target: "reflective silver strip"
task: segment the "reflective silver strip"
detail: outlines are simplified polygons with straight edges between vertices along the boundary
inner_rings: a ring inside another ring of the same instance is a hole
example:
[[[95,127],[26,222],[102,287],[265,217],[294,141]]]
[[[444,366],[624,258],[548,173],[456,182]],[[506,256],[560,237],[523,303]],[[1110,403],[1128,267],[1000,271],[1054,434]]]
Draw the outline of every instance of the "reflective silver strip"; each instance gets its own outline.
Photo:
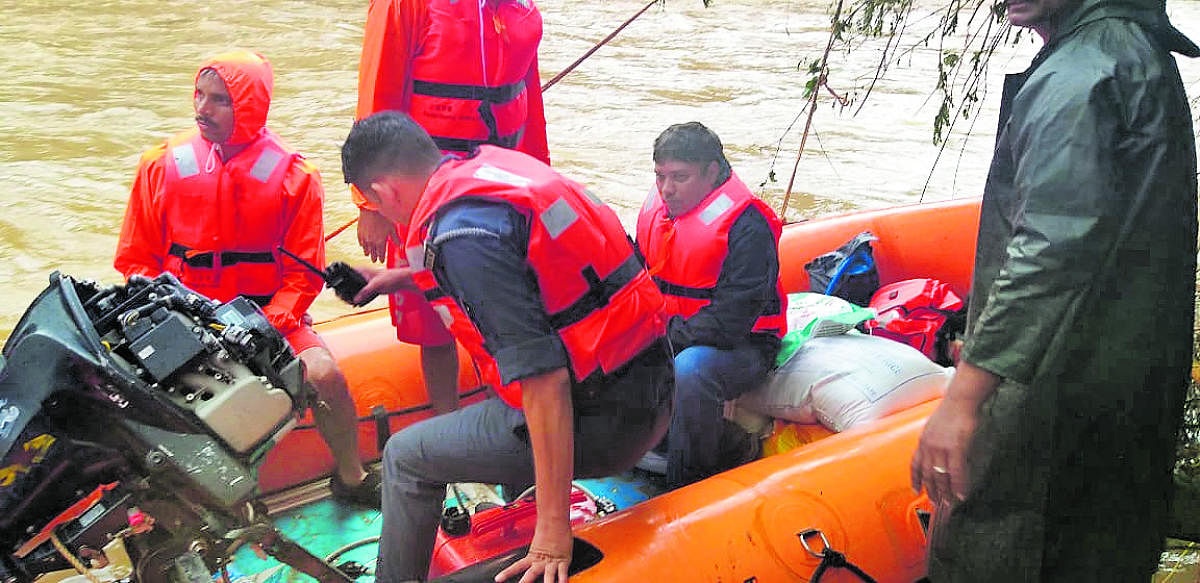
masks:
[[[544,211],[540,215],[539,219],[550,235],[551,239],[555,239],[580,218],[577,214],[565,199],[560,198]]]
[[[584,193],[592,202],[598,206],[604,206],[605,204],[594,192],[587,188],[585,188]]]
[[[262,151],[249,173],[253,177],[261,182],[266,183],[276,168],[283,157],[282,153],[272,148],[267,148]]]
[[[717,198],[713,201],[700,213],[699,218],[704,224],[709,225],[726,212],[733,206],[733,202],[731,198],[722,192]]]
[[[521,176],[512,173],[484,163],[473,174],[474,178],[520,187],[528,186],[532,181],[531,179]]]
[[[178,173],[180,178],[187,178],[199,174],[199,166],[191,143],[178,146],[171,149],[172,156]]]
[[[424,247],[419,245],[404,248],[405,250],[406,259],[410,268],[414,270],[419,271],[426,269],[424,262]]]
[[[440,319],[446,328],[450,328],[453,322],[453,317],[448,308],[443,305],[438,304],[433,306],[433,309]]]
[[[656,187],[652,187],[649,192],[643,203],[641,211],[644,213],[649,211],[660,197],[659,191]]]

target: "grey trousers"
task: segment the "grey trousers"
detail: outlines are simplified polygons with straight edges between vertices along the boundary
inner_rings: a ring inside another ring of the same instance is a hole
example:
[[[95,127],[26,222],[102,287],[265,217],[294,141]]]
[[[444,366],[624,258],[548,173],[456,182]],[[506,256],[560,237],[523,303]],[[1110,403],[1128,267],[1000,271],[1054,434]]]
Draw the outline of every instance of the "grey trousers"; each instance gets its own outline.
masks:
[[[383,456],[383,520],[375,578],[382,583],[397,583],[409,580],[424,580],[428,572],[447,484],[458,482],[479,482],[521,488],[534,484],[534,466],[523,413],[494,398],[408,427],[390,437]],[[608,476],[627,470],[665,435],[670,419],[673,373],[669,359],[662,358],[647,366],[633,367],[604,387],[608,395],[630,391],[644,394],[653,407],[641,410],[610,406],[577,406],[575,418],[575,478]]]

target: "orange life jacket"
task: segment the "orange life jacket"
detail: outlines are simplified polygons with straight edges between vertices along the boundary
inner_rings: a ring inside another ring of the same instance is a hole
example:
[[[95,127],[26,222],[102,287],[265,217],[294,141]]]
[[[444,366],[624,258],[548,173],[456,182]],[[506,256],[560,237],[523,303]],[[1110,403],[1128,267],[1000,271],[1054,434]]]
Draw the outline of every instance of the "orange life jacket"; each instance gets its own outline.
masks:
[[[542,18],[530,0],[504,1],[491,8],[478,0],[430,0],[428,7],[428,27],[420,53],[412,61],[412,89],[410,114],[433,138],[443,151],[467,152],[484,143],[515,148],[520,141],[527,117],[527,97],[525,78],[535,58],[542,31]]]
[[[772,231],[777,247],[783,224],[771,209],[750,191],[736,175],[731,173],[730,178],[707,195],[700,204],[680,217],[669,217],[657,188],[652,188],[640,212],[637,225],[637,241],[655,281],[665,296],[667,313],[688,318],[710,303],[713,289],[717,284],[728,249],[729,230],[746,208],[752,206],[758,209],[766,219]],[[778,300],[771,303],[755,322],[752,331],[783,336],[786,331],[786,296],[778,279],[774,290]]]
[[[581,381],[596,372],[610,374],[664,335],[663,297],[639,261],[615,212],[580,185],[560,175],[526,154],[491,146],[483,146],[476,157],[446,161],[432,176],[414,212],[405,244],[416,281],[457,340],[473,355],[484,378],[510,406],[521,407],[520,382],[502,383],[496,362],[486,350],[483,337],[453,298],[442,293],[426,259],[427,237],[431,220],[439,208],[459,198],[473,197],[506,202],[526,216],[530,224],[527,260],[536,278],[542,303],[568,354],[574,380]]]
[[[275,134],[264,128],[257,140],[225,163],[195,129],[168,139],[165,163],[163,224],[168,231],[166,239],[170,242],[163,268],[179,277],[184,284],[196,291],[219,301],[228,301],[243,294],[264,306],[282,284],[282,268],[276,247],[283,239],[287,226],[283,222],[283,181],[297,153],[281,141]],[[258,218],[256,229],[238,229],[236,219],[239,214]]]

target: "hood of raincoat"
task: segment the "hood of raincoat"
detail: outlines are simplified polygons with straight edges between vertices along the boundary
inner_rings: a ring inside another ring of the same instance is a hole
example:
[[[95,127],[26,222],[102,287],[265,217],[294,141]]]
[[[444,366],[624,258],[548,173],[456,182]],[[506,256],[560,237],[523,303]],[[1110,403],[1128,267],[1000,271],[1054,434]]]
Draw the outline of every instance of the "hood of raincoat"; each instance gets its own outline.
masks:
[[[1190,57],[1200,56],[1200,48],[1171,24],[1168,19],[1165,7],[1165,0],[1079,0],[1071,11],[1065,16],[1046,46],[1050,47],[1085,24],[1101,19],[1114,17],[1130,19],[1143,25],[1166,50]]]
[[[258,53],[244,50],[237,50],[215,55],[204,63],[197,72],[196,80],[205,69],[213,69],[224,82],[232,100],[234,113],[234,127],[228,143],[233,144],[247,143],[258,137],[265,127],[273,89],[273,70],[268,60]]]

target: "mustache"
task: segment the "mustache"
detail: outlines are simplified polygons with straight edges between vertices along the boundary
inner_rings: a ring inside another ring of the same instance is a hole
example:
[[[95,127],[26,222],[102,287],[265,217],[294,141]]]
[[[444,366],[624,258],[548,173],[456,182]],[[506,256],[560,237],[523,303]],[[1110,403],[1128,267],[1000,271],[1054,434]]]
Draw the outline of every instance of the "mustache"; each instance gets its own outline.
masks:
[[[208,125],[217,125],[212,119],[205,116],[198,115],[194,118],[197,123],[204,123]]]

